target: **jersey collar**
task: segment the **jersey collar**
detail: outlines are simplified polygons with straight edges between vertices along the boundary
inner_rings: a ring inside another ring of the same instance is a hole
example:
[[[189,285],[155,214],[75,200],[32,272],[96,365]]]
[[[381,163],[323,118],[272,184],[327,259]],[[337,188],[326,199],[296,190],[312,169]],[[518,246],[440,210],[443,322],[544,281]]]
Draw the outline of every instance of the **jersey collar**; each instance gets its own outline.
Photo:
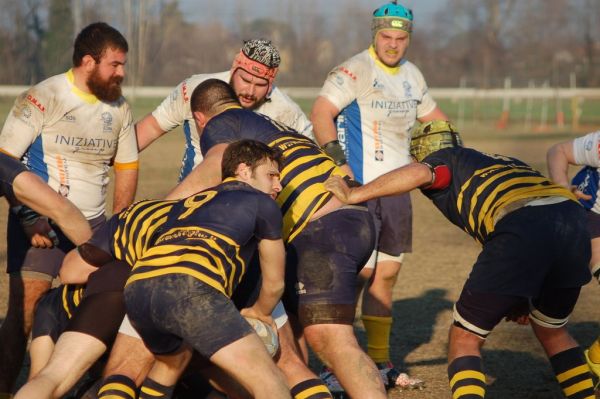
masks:
[[[395,67],[390,67],[381,62],[376,53],[373,45],[371,45],[368,50],[370,55],[377,65],[381,68],[387,73],[391,75],[395,75],[396,74],[400,71],[400,65],[399,65]]]
[[[69,69],[66,73],[66,77],[68,81],[71,85],[71,91],[77,96],[86,102],[92,104],[98,101],[97,97],[91,93],[87,93],[78,88],[75,84],[75,79],[74,74],[72,69]]]

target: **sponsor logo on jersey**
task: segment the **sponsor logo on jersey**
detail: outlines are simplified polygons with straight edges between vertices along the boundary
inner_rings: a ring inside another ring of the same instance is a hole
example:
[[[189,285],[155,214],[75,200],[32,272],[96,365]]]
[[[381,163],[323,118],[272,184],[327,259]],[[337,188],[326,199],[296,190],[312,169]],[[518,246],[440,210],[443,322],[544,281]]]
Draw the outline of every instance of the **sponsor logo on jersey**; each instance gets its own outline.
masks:
[[[378,121],[374,121],[373,129],[374,145],[374,160],[378,162],[383,162],[384,160],[383,142],[382,140],[381,125],[382,123]]]
[[[384,89],[384,85],[376,79],[374,79],[373,84],[373,88],[378,89]]]
[[[101,114],[101,118],[103,123],[103,132],[105,133],[109,132],[112,133],[113,122],[113,118],[110,112],[104,112]]]
[[[404,96],[407,98],[411,98],[412,96],[411,90],[412,88],[411,84],[407,81],[405,81],[403,82]]]
[[[346,68],[342,66],[337,69],[340,71],[351,78],[351,79],[355,81],[357,78],[357,76],[352,72]]]
[[[189,100],[188,94],[187,91],[188,91],[187,86],[187,81],[184,81],[182,84],[182,93],[184,102],[188,102]]]
[[[27,100],[32,104],[37,107],[40,111],[45,112],[45,108],[43,104],[32,95],[31,94],[27,94]]]
[[[62,120],[68,122],[76,122],[76,118],[75,116],[70,114],[70,112],[66,112],[63,116]]]
[[[117,139],[92,138],[84,137],[76,137],[60,135],[55,136],[55,144],[75,147],[74,152],[93,153],[98,154],[110,151],[113,152],[117,146]]]

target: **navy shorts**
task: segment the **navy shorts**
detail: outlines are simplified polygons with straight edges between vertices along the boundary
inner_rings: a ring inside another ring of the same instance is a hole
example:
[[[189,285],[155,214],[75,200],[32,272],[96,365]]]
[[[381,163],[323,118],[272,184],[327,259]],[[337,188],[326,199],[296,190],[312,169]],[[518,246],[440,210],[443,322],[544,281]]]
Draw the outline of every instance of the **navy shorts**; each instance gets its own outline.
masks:
[[[169,274],[167,275],[134,281],[125,287],[125,302],[128,315],[132,325],[140,335],[148,349],[155,354],[168,354],[177,351],[184,341],[189,344],[202,355],[209,358],[220,349],[254,332],[253,328],[240,314],[230,299],[220,292],[192,276],[181,274]]]
[[[54,342],[56,342],[61,333],[64,331],[69,321],[76,309],[83,295],[83,285],[72,285],[62,285],[52,289],[43,295],[37,304],[35,310],[32,331],[32,339],[46,335],[51,337]]]
[[[464,286],[461,296],[456,305],[456,309],[465,322],[487,331],[515,308],[529,302],[548,317],[558,319],[565,318],[572,310],[578,298],[580,287],[590,281],[591,277],[588,264],[591,257],[590,238],[586,225],[586,217],[584,209],[571,200],[551,205],[524,207],[514,211],[502,218],[484,244],[481,252]]]
[[[375,235],[373,221],[365,207],[346,207],[327,214],[317,220],[311,221],[297,237],[287,245],[286,272],[286,290],[283,301],[287,311],[298,316],[302,326],[316,324],[353,324],[356,300],[357,274],[370,256],[375,244]]]
[[[374,199],[367,202],[369,212],[373,218],[377,235],[376,251],[384,253],[393,256],[398,256],[403,253],[408,253],[412,252],[412,206],[409,192],[399,195],[383,197]]]
[[[592,239],[600,237],[600,214],[597,213],[593,211],[590,210],[586,212],[587,218],[587,224],[588,228],[591,238]]]
[[[35,248],[30,245],[30,241],[24,232],[17,217],[9,212],[7,232],[7,273],[26,272],[33,275],[41,279],[51,280],[57,276],[63,260],[66,253],[75,247],[56,225],[52,226],[56,233],[59,240],[59,245],[52,248]],[[93,231],[97,230],[105,223],[106,219],[104,215],[88,220]]]

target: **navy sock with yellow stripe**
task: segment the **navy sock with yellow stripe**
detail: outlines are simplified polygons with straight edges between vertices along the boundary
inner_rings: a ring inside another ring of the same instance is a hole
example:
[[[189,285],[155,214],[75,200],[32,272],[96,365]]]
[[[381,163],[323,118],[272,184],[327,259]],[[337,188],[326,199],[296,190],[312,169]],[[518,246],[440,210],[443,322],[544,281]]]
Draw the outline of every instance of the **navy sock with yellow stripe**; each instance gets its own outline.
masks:
[[[463,356],[455,359],[448,367],[448,376],[453,399],[478,399],[485,397],[485,376],[482,370],[482,362],[480,357],[476,356]]]
[[[557,379],[566,397],[570,399],[594,399],[595,397],[591,375],[582,351],[579,347],[575,347],[556,354],[549,359]]]
[[[310,379],[297,384],[291,388],[291,393],[294,399],[331,399],[332,395],[322,380],[318,379]]]
[[[159,383],[148,377],[144,380],[140,390],[139,399],[168,399],[172,396],[175,386],[166,386]]]
[[[136,399],[137,395],[137,388],[133,380],[123,375],[112,375],[104,379],[101,386],[98,391],[98,399],[109,398],[113,398]]]

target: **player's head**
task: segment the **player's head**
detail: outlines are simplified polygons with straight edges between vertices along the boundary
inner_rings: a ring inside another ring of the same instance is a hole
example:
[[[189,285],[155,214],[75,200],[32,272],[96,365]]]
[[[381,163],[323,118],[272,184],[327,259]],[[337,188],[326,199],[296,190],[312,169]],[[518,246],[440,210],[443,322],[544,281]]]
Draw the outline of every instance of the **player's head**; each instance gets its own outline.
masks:
[[[413,15],[411,10],[394,1],[383,5],[374,11],[371,25],[373,44],[377,56],[382,63],[389,67],[396,67],[404,56],[410,42],[410,35],[412,31]]]
[[[260,141],[244,139],[230,144],[224,152],[222,160],[222,179],[233,178],[247,183],[256,189],[268,194],[274,199],[281,190],[280,175],[279,171],[281,166],[281,154]]]
[[[410,154],[419,162],[429,155],[436,151],[446,148],[452,147],[463,146],[463,144],[459,134],[451,123],[447,121],[435,120],[421,125],[413,132],[410,147]]]
[[[226,82],[216,79],[207,79],[198,85],[192,93],[190,102],[193,116],[200,131],[213,116],[217,115],[226,110],[233,107],[241,107],[238,98],[232,87]]]
[[[121,85],[125,75],[124,66],[127,58],[128,46],[126,39],[114,28],[103,22],[95,22],[86,27],[76,36],[72,60],[74,68],[82,68],[86,74],[86,83],[90,91],[101,100],[109,102],[118,100],[121,96]]]
[[[280,55],[278,50],[270,41],[263,39],[254,39],[245,41],[240,51],[234,59],[231,69],[231,80],[230,82],[238,96],[241,104],[244,108],[255,109],[266,101],[271,89],[280,64]]]

